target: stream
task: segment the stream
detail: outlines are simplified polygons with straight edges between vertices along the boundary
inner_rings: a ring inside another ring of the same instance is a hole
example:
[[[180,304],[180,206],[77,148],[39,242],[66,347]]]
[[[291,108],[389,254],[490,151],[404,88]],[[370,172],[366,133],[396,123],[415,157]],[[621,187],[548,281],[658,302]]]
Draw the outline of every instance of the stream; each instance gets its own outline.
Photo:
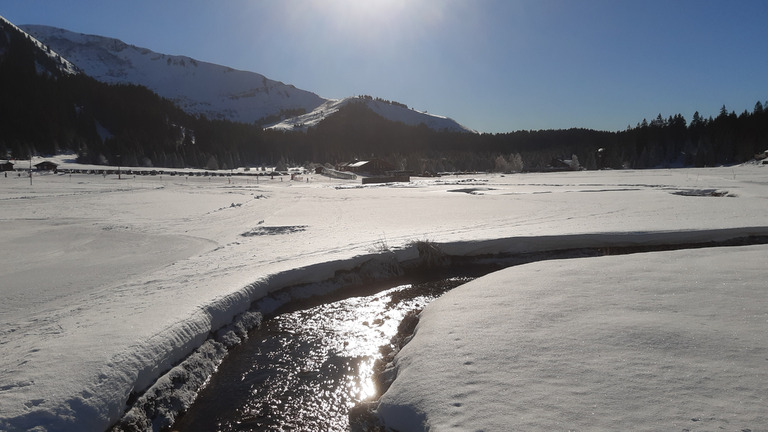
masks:
[[[357,296],[322,304],[292,306],[293,310],[285,311],[264,321],[261,327],[251,332],[247,341],[230,352],[189,410],[178,418],[172,429],[179,432],[200,431],[346,431],[349,426],[348,410],[363,400],[377,396],[373,376],[374,361],[381,356],[380,348],[389,344],[404,316],[410,311],[421,309],[444,292],[469,281],[471,277],[455,277],[432,282],[401,285],[372,294]]]
[[[679,244],[659,244],[569,249],[502,256],[497,256],[485,263],[480,258],[465,262],[454,256],[451,275],[424,277],[413,283],[405,283],[382,290],[374,286],[367,287],[343,298],[323,296],[299,302],[293,302],[264,321],[259,328],[251,331],[247,340],[229,353],[188,411],[178,418],[172,429],[177,432],[210,431],[347,431],[349,426],[349,409],[362,402],[378,397],[373,377],[374,363],[387,351],[400,323],[407,313],[424,308],[427,304],[447,291],[489,272],[514,265],[544,260],[711,247],[736,246],[768,243],[768,236],[749,236],[726,240]]]

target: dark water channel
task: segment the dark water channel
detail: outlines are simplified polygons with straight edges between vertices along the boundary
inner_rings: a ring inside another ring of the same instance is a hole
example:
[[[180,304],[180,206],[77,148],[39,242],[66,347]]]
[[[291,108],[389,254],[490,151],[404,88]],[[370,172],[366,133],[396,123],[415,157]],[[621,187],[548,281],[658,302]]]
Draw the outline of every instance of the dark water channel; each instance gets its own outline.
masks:
[[[250,332],[248,340],[230,352],[188,412],[179,417],[172,429],[179,432],[212,431],[346,431],[349,425],[349,409],[366,399],[376,396],[373,375],[374,362],[382,356],[380,348],[389,344],[403,318],[408,312],[422,308],[445,292],[484,274],[509,266],[550,259],[584,257],[707,247],[736,246],[768,243],[768,236],[748,236],[729,240],[682,244],[669,244],[571,249],[496,257],[485,264],[477,262],[451,273],[460,277],[445,275],[428,277],[429,282],[405,284],[382,290],[372,286],[344,298],[318,298],[303,304],[291,303],[291,308],[265,320],[259,328]]]
[[[229,354],[188,412],[181,416],[173,427],[173,431],[346,431],[349,425],[348,410],[359,402],[376,395],[372,375],[375,360],[381,357],[380,347],[388,345],[402,319],[409,311],[420,309],[446,291],[472,279],[466,276],[431,282],[402,285],[373,294],[353,297],[282,313],[265,321],[260,328],[251,332],[248,340]]]

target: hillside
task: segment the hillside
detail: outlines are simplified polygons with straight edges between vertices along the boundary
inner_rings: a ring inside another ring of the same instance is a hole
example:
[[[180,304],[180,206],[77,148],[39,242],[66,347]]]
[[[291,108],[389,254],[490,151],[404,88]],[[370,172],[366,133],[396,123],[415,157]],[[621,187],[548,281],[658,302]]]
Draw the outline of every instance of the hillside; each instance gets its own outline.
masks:
[[[325,101],[321,96],[268,78],[258,73],[237,70],[227,67],[196,60],[189,57],[161,54],[108,37],[81,34],[53,27],[38,25],[24,25],[19,27],[40,40],[76,65],[86,74],[102,82],[112,84],[140,84],[177,104],[181,108],[191,114],[202,114],[209,118],[249,123],[283,112],[310,112]]]
[[[76,152],[80,162],[98,164],[121,163],[145,165],[202,166],[212,157],[239,159],[239,154],[224,153],[222,148],[232,140],[233,132],[239,124],[197,119],[185,113],[171,102],[142,86],[124,84],[118,85],[101,83],[81,72],[59,53],[29,35],[4,19],[0,21],[0,96],[0,154],[1,158],[24,159],[34,155],[50,155],[62,152]],[[256,132],[256,127],[242,124]]]
[[[449,118],[417,111],[398,103],[373,98],[369,96],[362,96],[358,97],[349,97],[338,100],[329,100],[310,112],[302,115],[286,119],[270,126],[270,129],[289,131],[305,131],[312,127],[316,126],[323,120],[339,111],[339,109],[351,103],[362,102],[373,112],[386,119],[402,123],[411,126],[416,126],[423,124],[434,131],[455,132],[475,132]]]
[[[35,70],[38,74],[51,76],[68,75],[78,74],[77,67],[66,59],[38,40],[30,36],[12,23],[0,16],[0,57],[11,51],[11,44],[27,44],[26,54],[34,59]],[[21,53],[20,49],[17,53]]]
[[[19,27],[37,38],[71,61],[86,74],[102,82],[112,84],[134,84],[143,85],[175,103],[186,112],[195,115],[202,114],[209,118],[249,123],[271,124],[271,128],[287,131],[305,131],[337,111],[352,100],[363,99],[372,110],[386,119],[414,126],[422,123],[436,131],[473,132],[451,119],[410,109],[404,105],[370,97],[355,97],[336,100],[325,99],[315,94],[278,81],[271,80],[260,74],[205,62],[188,57],[167,55],[125,43],[117,39],[94,35],[87,35],[49,26],[35,25],[24,25]]]

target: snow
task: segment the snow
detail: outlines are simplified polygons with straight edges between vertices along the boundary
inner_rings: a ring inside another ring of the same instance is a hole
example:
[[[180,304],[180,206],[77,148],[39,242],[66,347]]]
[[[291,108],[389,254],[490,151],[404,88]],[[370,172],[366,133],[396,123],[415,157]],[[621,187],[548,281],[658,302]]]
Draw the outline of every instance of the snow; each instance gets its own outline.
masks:
[[[295,109],[300,108],[310,111],[326,100],[317,95],[268,78],[258,73],[238,70],[181,56],[161,54],[147,49],[127,44],[117,39],[93,35],[87,35],[43,25],[22,25],[22,29],[45,43],[73,63],[86,74],[100,81],[112,84],[127,83],[142,85],[171,100],[188,113],[201,114],[213,119],[222,119],[251,123],[264,117],[278,113],[283,109]]]
[[[162,54],[108,37],[82,34],[44,25],[22,25],[20,28],[42,41],[68,60],[64,63],[73,67],[70,61],[86,74],[100,81],[112,84],[127,83],[142,85],[171,100],[188,113],[205,115],[209,118],[252,123],[265,117],[278,114],[283,110],[304,109],[306,114],[284,120],[269,127],[274,129],[292,131],[305,131],[351,101],[364,101],[359,98],[325,99],[315,94],[268,78],[258,73],[238,70],[182,56]],[[364,100],[368,107],[385,118],[411,125],[424,124],[431,129],[464,132],[475,132],[448,118],[425,113],[377,100]]]
[[[552,250],[585,246],[678,243],[768,234],[768,171],[760,165],[692,170],[602,171],[508,175],[447,176],[398,184],[371,185],[308,174],[299,182],[283,178],[157,176],[34,174],[32,186],[25,176],[0,176],[0,242],[0,430],[103,430],[122,416],[131,393],[139,394],[249,307],[251,303],[280,288],[330,280],[342,270],[358,269],[372,277],[388,275],[392,266],[418,257],[414,242],[430,240],[446,253],[465,255]],[[435,430],[492,427],[494,420],[536,429],[538,424],[590,429],[591,425],[630,424],[633,429],[652,429],[678,413],[690,429],[718,424],[754,428],[766,422],[753,409],[766,382],[758,367],[764,366],[766,304],[759,288],[765,277],[765,245],[544,262],[512,268],[458,289],[425,311],[415,336],[395,360],[399,377],[382,400],[379,413],[388,423],[410,412],[414,421],[397,427],[407,431],[425,422]],[[239,337],[224,328],[216,339],[225,345]],[[461,355],[442,356],[441,344]],[[71,160],[61,159],[60,170],[75,167]],[[311,285],[295,289],[295,296],[306,295]],[[585,414],[586,403],[604,404]],[[634,397],[621,395],[621,382]],[[656,395],[644,382],[661,389]]]
[[[286,119],[268,127],[270,129],[289,131],[305,131],[318,124],[327,117],[335,113],[342,107],[350,103],[363,103],[374,112],[387,119],[413,126],[423,124],[432,130],[454,132],[477,132],[457,123],[454,119],[418,111],[382,101],[356,97],[348,97],[337,100],[328,100],[310,112],[294,117]]]
[[[44,43],[35,38],[30,35],[30,40],[50,59],[54,62],[58,71],[62,74],[67,75],[75,75],[79,73],[77,67],[72,63],[66,59],[47,49]],[[0,17],[0,28],[3,27],[11,28],[19,32],[26,33],[21,29],[1,16]],[[43,66],[37,62],[36,62],[35,66],[38,73],[40,74],[53,72],[48,70]]]
[[[763,430],[768,421],[766,402],[768,347],[768,294],[765,290],[767,245],[747,247],[718,248],[542,262],[506,269],[476,280],[450,292],[425,308],[414,337],[397,356],[398,377],[380,402],[379,413],[390,428],[401,431],[429,430],[446,431],[489,430]]]

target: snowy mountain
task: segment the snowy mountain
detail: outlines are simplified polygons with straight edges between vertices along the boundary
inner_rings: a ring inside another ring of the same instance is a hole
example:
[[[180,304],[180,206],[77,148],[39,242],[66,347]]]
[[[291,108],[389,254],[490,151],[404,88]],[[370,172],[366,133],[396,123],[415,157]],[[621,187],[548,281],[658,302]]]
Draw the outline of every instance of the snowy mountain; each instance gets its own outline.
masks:
[[[160,95],[173,101],[180,107],[191,114],[202,114],[210,118],[251,123],[264,117],[276,115],[283,111],[311,111],[326,101],[316,94],[267,78],[263,75],[200,61],[184,56],[171,56],[127,44],[117,39],[77,33],[49,26],[33,25],[23,25],[22,29],[35,37],[75,64],[85,73],[100,81],[108,83],[128,83],[146,86]]]
[[[271,126],[272,129],[285,130],[298,130],[305,131],[309,128],[315,126],[329,116],[335,113],[341,108],[350,103],[363,103],[375,113],[387,119],[414,126],[422,123],[431,129],[438,131],[459,132],[475,132],[449,118],[417,111],[406,107],[400,104],[367,97],[350,97],[337,100],[328,100],[311,112],[295,117],[284,120]]]
[[[423,124],[434,130],[474,132],[451,119],[410,109],[402,105],[377,99],[352,97],[338,100],[325,99],[313,93],[267,78],[263,75],[196,60],[189,57],[168,55],[127,44],[117,39],[93,35],[86,35],[48,26],[23,24],[22,29],[45,43],[72,62],[86,74],[106,83],[128,83],[146,86],[160,95],[173,101],[188,113],[201,114],[214,119],[224,119],[248,123],[271,117],[278,122],[269,127],[282,130],[303,131],[315,125],[351,101],[362,100],[376,113],[388,119],[411,125]],[[298,111],[301,115],[280,121]]]
[[[79,73],[76,66],[44,44],[4,18],[0,15],[0,56],[3,56],[8,50],[14,38],[24,38],[32,44],[33,48],[30,53],[34,57],[35,63],[35,68],[38,74],[59,75],[67,75]]]

